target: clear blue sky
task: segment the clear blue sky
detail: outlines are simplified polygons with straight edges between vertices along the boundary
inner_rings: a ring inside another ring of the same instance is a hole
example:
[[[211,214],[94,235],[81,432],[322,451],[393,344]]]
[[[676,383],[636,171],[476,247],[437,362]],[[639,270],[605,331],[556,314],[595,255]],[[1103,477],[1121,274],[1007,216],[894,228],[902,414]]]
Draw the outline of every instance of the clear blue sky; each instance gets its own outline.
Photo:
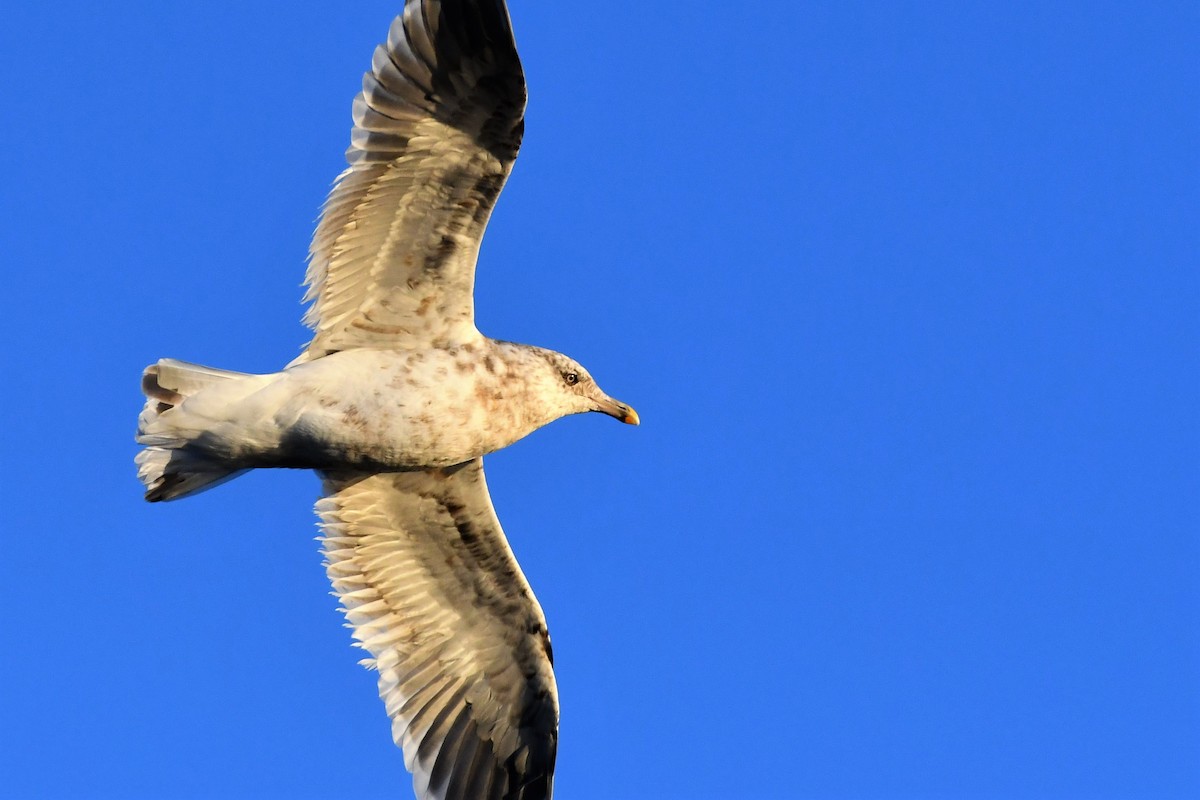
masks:
[[[596,415],[561,421],[488,461],[495,505],[551,623],[563,709],[557,787],[562,799],[759,798],[1180,798],[1200,796],[1200,18],[1194,2],[510,2],[531,93],[525,147],[486,239],[478,285],[479,326],[488,334],[563,349],[643,415],[639,430]],[[26,798],[387,798],[411,791],[370,674],[359,668],[320,565],[311,508],[319,487],[308,473],[258,473],[177,505],[145,505],[132,467],[140,369],[162,355],[250,371],[279,369],[305,340],[298,303],[307,243],[322,196],[343,163],[353,94],[399,2],[10,3],[0,30],[0,249],[6,283],[2,363],[4,581],[0,582],[0,781],[7,796]]]

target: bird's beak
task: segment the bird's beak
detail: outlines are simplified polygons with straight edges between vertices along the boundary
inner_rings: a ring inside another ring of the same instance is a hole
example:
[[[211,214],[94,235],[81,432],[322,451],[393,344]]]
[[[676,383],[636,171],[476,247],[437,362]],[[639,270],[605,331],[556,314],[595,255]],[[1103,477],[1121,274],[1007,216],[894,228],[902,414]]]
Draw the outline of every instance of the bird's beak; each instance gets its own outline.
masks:
[[[595,410],[613,417],[627,424],[636,425],[640,425],[640,419],[636,411],[628,405],[615,400],[604,395],[597,403]]]

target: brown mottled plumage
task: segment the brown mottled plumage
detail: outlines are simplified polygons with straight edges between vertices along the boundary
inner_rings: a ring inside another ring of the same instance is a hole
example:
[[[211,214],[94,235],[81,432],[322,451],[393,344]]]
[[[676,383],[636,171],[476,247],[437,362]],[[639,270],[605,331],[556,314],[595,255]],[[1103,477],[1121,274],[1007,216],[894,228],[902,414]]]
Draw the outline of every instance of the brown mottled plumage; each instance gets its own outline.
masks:
[[[379,673],[379,690],[421,799],[550,798],[557,741],[558,705],[546,619],[508,546],[488,496],[480,458],[567,414],[596,410],[636,425],[636,412],[603,393],[580,364],[554,351],[486,338],[475,328],[472,296],[476,255],[492,208],[512,167],[522,136],[526,87],[503,0],[407,0],[355,99],[350,165],[333,187],[312,243],[307,278],[313,339],[299,358],[278,374],[248,375],[163,359],[145,370],[137,463],[148,501],[173,500],[209,488],[250,468],[286,467],[318,469],[326,495],[318,504],[328,572],[356,637]]]

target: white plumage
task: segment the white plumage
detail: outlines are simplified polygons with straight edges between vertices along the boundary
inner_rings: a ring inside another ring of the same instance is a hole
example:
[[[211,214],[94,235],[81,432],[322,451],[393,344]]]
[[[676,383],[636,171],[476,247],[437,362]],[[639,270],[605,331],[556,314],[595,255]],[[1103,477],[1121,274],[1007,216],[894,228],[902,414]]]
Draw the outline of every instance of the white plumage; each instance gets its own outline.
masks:
[[[504,537],[487,492],[481,458],[563,415],[597,410],[636,425],[637,413],[603,393],[582,366],[558,352],[486,338],[474,326],[473,295],[475,261],[490,212],[516,158],[523,128],[525,84],[503,0],[408,0],[375,57],[355,106],[349,165],[328,197],[310,251],[306,321],[315,332],[305,351],[281,372],[265,375],[231,372],[165,359],[147,368],[142,381],[147,400],[138,425],[138,472],[150,500],[176,500],[258,467],[312,468],[320,472],[325,496],[318,504],[327,570],[357,640],[370,653],[387,713],[420,797],[441,799],[550,798],[557,741],[558,703],[546,620]]]

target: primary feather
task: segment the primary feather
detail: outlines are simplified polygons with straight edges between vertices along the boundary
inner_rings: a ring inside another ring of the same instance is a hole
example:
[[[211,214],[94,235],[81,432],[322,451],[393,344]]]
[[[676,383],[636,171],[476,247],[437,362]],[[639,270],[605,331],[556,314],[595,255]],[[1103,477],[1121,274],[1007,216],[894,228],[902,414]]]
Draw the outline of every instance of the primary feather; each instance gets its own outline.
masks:
[[[392,25],[387,43],[378,48],[354,105],[354,128],[347,156],[350,166],[341,174],[327,200],[310,249],[306,299],[313,302],[305,318],[315,333],[301,360],[354,346],[393,346],[414,340],[426,343],[459,343],[474,338],[473,284],[477,252],[493,206],[511,170],[521,142],[526,89],[506,7],[498,0],[471,2],[409,2]]]

